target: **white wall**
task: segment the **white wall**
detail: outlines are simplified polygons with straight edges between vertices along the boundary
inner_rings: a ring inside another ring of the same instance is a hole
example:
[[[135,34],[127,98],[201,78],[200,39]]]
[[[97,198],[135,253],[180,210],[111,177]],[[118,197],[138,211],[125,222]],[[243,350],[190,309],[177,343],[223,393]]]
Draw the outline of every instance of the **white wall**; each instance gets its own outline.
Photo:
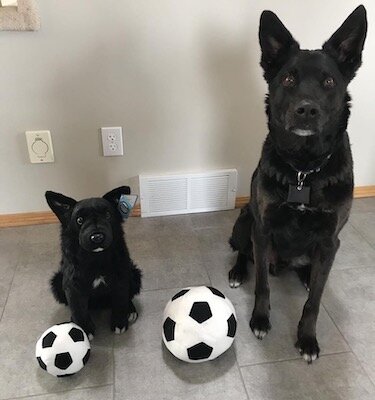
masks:
[[[258,22],[261,11],[267,7],[277,13],[304,48],[318,48],[359,3],[349,0],[303,2],[298,0],[279,1],[219,0],[153,0],[39,0],[43,28],[37,32],[0,32],[0,213],[24,212],[47,209],[43,196],[45,190],[52,189],[76,197],[98,195],[118,185],[129,182],[134,187],[137,175],[141,173],[192,171],[233,167],[239,170],[239,196],[249,193],[249,178],[256,165],[266,132],[263,100],[266,88],[259,65],[259,47],[257,41]],[[374,140],[375,112],[374,108],[375,34],[375,1],[364,1],[369,13],[369,32],[364,55],[364,64],[350,88],[354,101],[349,129],[354,151],[356,186],[375,184]],[[39,165],[29,164],[24,134],[24,130],[51,129],[56,159],[55,164]],[[102,126],[124,126],[126,156],[117,158],[102,158],[98,129]]]

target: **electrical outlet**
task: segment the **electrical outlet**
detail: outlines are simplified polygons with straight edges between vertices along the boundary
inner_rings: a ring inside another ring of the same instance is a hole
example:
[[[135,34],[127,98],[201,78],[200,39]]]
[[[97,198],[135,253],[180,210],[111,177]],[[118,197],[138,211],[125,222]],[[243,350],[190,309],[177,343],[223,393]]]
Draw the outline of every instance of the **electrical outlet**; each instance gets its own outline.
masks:
[[[103,149],[103,156],[120,156],[124,154],[123,152],[122,127],[102,127],[101,130]]]
[[[31,163],[45,163],[54,162],[54,155],[51,135],[49,130],[44,131],[25,131],[29,155]]]

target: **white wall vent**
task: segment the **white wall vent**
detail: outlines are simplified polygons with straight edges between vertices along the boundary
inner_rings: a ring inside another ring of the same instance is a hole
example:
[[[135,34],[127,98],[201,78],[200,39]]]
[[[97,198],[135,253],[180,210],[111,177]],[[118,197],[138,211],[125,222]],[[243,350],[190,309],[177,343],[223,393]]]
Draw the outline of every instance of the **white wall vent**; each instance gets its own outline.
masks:
[[[228,169],[209,172],[199,173],[168,175],[139,175],[140,185],[141,215],[145,217],[180,214],[204,212],[233,209],[235,206],[235,202],[237,187],[237,169]]]

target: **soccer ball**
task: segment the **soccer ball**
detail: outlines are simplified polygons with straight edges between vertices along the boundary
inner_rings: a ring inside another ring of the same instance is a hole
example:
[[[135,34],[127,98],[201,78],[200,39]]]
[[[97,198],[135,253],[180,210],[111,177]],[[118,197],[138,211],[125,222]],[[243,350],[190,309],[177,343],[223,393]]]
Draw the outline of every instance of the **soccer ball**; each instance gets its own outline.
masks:
[[[193,363],[197,363],[215,359],[227,350],[233,343],[236,331],[237,325],[235,310],[230,300],[223,295],[220,291],[214,288],[202,286],[200,287],[186,288],[177,293],[167,304],[164,312],[162,333],[164,344],[173,355],[182,360]]]
[[[40,367],[52,375],[59,377],[63,377],[75,374],[87,363],[90,355],[90,344],[86,333],[77,325],[71,322],[67,322],[55,325],[45,331],[41,336],[36,345],[36,357]]]

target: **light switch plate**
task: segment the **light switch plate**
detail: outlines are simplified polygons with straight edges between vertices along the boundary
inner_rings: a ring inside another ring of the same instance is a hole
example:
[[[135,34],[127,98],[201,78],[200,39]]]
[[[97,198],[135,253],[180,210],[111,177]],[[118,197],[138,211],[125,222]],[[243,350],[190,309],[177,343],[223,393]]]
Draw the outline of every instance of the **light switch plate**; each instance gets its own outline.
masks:
[[[47,163],[54,162],[54,155],[51,134],[47,129],[43,131],[25,131],[26,137],[28,150],[31,163]]]

